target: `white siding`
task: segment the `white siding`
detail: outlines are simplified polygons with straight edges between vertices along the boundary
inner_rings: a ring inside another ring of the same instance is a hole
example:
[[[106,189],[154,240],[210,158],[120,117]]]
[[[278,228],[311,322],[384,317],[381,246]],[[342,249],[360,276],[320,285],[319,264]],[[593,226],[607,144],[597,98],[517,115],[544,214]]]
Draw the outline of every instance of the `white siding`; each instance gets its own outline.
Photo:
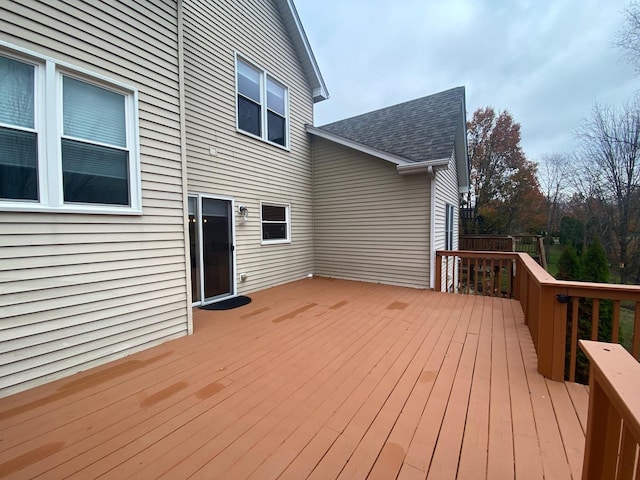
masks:
[[[453,243],[453,250],[458,250],[459,232],[459,198],[458,189],[457,168],[455,154],[452,153],[447,170],[437,170],[435,178],[436,191],[435,210],[435,228],[434,255],[436,250],[444,250],[446,243],[445,239],[446,227],[446,204],[451,204],[454,208]],[[441,289],[444,291],[453,284],[455,285],[454,272],[454,265],[450,261],[449,272],[443,272]]]
[[[315,251],[315,271],[317,275],[425,288],[429,287],[429,237],[430,179],[426,174],[414,175],[399,175],[391,163],[319,138],[313,138],[314,185]]]
[[[114,359],[187,333],[189,309],[187,305],[179,97],[177,5],[174,1],[139,2],[99,1],[77,2],[49,0],[39,2],[6,0],[0,3],[0,40],[131,86],[139,91],[139,111],[143,216],[0,212],[0,397]]]
[[[302,67],[275,5],[269,0],[256,0],[251,2],[225,2],[184,1],[185,29],[185,59],[188,183],[189,192],[233,197],[237,205],[242,204],[249,208],[248,222],[242,222],[241,217],[235,212],[238,293],[246,293],[303,277],[313,271],[313,247],[310,142],[304,126],[312,121],[312,93]],[[260,66],[289,89],[290,121],[290,152],[236,131],[235,94],[235,52]],[[261,245],[260,201],[290,205],[291,219],[291,244]],[[247,280],[241,283],[239,278],[242,273],[247,274]],[[216,149],[216,155],[210,155],[210,146]]]

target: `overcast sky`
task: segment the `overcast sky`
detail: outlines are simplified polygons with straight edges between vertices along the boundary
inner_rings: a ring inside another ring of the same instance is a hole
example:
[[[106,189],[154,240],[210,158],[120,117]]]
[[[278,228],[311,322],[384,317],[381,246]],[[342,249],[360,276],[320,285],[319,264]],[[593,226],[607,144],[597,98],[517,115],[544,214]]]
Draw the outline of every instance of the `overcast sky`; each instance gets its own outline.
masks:
[[[619,105],[631,98],[640,87],[640,77],[634,75],[632,67],[621,58],[621,52],[612,46],[617,31],[622,27],[626,0],[294,0],[331,98],[315,105],[315,124],[320,125],[458,86],[466,86],[467,119],[480,107],[491,106],[497,110],[509,110],[521,127],[523,149],[529,159],[539,161],[541,154],[569,153],[575,144],[574,132],[596,103]]]

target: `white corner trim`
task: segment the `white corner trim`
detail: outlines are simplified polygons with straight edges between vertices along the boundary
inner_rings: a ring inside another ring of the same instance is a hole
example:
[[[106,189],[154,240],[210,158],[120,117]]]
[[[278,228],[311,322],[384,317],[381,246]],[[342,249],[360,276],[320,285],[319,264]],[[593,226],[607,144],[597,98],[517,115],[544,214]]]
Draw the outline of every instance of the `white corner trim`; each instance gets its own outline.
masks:
[[[429,281],[431,290],[435,288],[435,265],[436,259],[435,236],[435,228],[436,224],[435,220],[436,212],[436,175],[430,176],[430,230],[429,234],[430,240],[430,276]]]
[[[403,157],[388,153],[336,135],[310,125],[306,125],[306,131],[311,134],[316,136],[353,149],[376,157],[390,162],[396,165],[409,165],[415,163]]]

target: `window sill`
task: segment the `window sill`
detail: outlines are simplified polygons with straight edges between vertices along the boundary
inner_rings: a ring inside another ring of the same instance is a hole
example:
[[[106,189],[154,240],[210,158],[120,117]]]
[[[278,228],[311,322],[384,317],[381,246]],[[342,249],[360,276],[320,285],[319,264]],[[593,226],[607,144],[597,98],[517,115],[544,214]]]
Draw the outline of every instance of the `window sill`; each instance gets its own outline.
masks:
[[[22,212],[45,213],[91,214],[108,215],[119,215],[142,216],[142,209],[137,209],[129,207],[124,207],[120,208],[103,205],[90,206],[78,205],[65,205],[58,207],[51,207],[40,204],[32,204],[26,203],[22,204],[14,203],[5,203],[0,200],[0,212]]]
[[[290,152],[291,150],[289,146],[283,146],[279,144],[265,139],[261,137],[245,131],[238,128],[236,128],[237,133],[241,134],[248,137],[258,140],[264,143],[278,148],[285,151]]]
[[[292,241],[288,239],[286,240],[263,240],[261,241],[261,245],[271,245],[286,244],[290,244],[291,242]]]

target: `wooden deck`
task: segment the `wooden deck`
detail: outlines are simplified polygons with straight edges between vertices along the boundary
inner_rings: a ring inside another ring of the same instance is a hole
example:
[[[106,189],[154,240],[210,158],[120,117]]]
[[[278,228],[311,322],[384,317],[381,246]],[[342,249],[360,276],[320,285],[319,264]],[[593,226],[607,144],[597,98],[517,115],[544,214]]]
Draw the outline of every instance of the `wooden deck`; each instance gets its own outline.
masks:
[[[547,381],[536,372],[536,355],[518,302],[504,299],[448,294],[356,282],[314,278],[254,293],[251,305],[223,312],[195,310],[194,334],[65,379],[0,400],[0,478],[87,479],[91,478],[303,479],[364,478],[379,479],[439,479],[580,478],[588,397],[584,386]]]

